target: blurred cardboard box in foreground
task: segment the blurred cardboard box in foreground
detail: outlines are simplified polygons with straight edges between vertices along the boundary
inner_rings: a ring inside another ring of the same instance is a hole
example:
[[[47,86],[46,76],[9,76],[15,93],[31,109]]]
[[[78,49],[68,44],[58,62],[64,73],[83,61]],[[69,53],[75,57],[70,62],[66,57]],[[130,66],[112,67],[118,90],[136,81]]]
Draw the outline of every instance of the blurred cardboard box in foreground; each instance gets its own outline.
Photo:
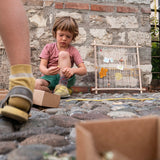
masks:
[[[149,116],[141,118],[124,119],[108,120],[98,120],[94,121],[82,122],[76,125],[76,142],[77,160],[160,160],[160,117],[152,116]],[[101,155],[104,153],[112,153],[108,159],[103,159]]]
[[[60,96],[58,95],[56,95],[52,93],[47,92],[40,90],[36,90],[35,88],[33,95],[33,104],[45,107],[51,107],[55,108],[59,107],[60,100]]]

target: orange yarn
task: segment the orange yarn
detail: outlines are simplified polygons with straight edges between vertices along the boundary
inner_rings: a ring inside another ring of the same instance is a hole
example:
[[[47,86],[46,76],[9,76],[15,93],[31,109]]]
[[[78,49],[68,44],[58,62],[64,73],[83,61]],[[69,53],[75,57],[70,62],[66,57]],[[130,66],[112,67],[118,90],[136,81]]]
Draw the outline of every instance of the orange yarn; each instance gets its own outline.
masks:
[[[102,67],[99,73],[100,77],[101,78],[105,77],[107,75],[108,69]]]

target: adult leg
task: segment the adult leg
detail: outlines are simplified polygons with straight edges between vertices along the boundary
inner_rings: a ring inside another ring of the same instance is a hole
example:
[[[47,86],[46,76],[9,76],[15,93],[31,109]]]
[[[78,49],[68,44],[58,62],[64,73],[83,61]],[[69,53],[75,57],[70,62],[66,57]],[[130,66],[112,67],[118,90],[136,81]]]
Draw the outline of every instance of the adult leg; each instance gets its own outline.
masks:
[[[11,71],[9,82],[9,86],[10,94],[11,94],[15,95],[11,99],[9,95],[7,99],[8,103],[6,107],[6,103],[1,104],[2,108],[3,106],[2,112],[1,110],[2,115],[21,121],[26,121],[28,118],[28,114],[30,110],[30,108],[32,104],[32,94],[34,87],[34,83],[35,81],[32,73],[32,69],[30,63],[30,56],[29,37],[29,33],[27,17],[24,10],[21,0],[7,0],[3,1],[0,1],[0,34],[2,38],[8,57],[11,65],[10,71]],[[22,92],[26,94],[21,97],[16,96],[22,94]],[[17,93],[20,92],[19,94]]]
[[[27,18],[21,0],[7,0],[3,1],[0,1],[0,34],[1,36],[7,52],[9,59],[11,65],[22,64],[30,64],[30,56],[29,37],[29,30]]]

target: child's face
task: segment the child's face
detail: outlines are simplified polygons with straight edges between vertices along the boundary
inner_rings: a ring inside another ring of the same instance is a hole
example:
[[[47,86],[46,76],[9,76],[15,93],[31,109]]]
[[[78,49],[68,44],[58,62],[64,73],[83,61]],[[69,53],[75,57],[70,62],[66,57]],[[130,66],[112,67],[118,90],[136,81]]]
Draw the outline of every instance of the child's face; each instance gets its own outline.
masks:
[[[68,48],[69,44],[71,43],[73,38],[73,34],[67,31],[63,31],[59,30],[56,32],[56,36],[57,44],[59,48],[60,49],[64,49]]]

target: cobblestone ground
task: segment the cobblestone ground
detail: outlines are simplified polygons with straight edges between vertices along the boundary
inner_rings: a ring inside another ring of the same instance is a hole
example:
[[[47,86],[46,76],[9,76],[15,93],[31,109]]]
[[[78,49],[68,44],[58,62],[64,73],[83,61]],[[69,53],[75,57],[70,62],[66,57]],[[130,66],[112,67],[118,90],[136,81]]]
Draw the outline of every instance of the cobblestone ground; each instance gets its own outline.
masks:
[[[160,115],[160,93],[145,93],[141,94],[137,93],[130,94],[132,93],[117,93],[113,94],[103,93],[95,95],[96,94],[87,93],[83,94],[79,93],[77,94],[73,94],[70,98],[66,99],[61,99],[59,108],[49,108],[34,106],[31,111],[31,116],[28,122],[24,124],[19,124],[3,117],[0,117],[0,160],[56,160],[63,159],[57,157],[62,156],[66,158],[66,160],[70,157],[76,158],[76,146],[75,141],[76,137],[75,126],[78,123],[82,121],[87,121],[97,119],[110,119],[133,118],[138,118],[143,116],[154,115]]]

